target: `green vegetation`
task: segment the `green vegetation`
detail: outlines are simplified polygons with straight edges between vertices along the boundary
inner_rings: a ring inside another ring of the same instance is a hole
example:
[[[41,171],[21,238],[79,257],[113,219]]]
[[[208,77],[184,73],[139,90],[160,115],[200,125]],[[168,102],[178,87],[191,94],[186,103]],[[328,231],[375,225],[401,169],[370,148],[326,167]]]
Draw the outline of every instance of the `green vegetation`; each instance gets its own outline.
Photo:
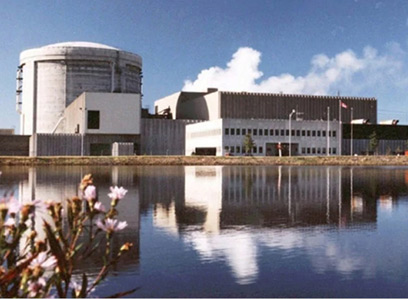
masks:
[[[246,154],[247,155],[251,154],[253,147],[257,146],[256,145],[251,135],[252,134],[246,134],[243,141],[243,147]]]

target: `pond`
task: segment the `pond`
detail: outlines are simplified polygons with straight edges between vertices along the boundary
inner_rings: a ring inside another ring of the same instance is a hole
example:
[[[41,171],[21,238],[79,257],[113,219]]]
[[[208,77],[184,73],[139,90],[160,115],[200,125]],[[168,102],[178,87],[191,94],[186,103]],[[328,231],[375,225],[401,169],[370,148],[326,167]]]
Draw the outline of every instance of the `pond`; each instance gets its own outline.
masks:
[[[112,185],[122,186],[130,191],[119,205],[119,217],[130,225],[113,240],[118,247],[127,240],[135,244],[131,252],[121,261],[108,278],[92,295],[105,296],[136,287],[141,288],[130,297],[408,297],[408,167],[350,167],[324,166],[320,167],[270,166],[110,166],[81,167],[77,166],[23,167],[11,167],[1,166],[0,189],[2,193],[13,190],[22,202],[36,199],[61,201],[77,194],[79,180],[84,174],[93,173],[100,200],[107,206],[110,200],[106,195]],[[97,258],[84,262],[80,270],[94,275],[102,262]]]

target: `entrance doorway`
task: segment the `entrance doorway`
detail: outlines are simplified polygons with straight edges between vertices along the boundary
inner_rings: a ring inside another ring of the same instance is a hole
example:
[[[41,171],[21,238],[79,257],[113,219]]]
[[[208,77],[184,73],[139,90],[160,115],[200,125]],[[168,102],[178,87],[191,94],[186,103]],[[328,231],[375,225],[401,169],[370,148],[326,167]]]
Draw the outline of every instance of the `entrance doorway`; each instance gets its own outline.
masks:
[[[279,152],[278,147],[279,143],[266,143],[266,156],[279,156]],[[282,152],[282,156],[289,156],[289,143],[280,143],[281,148]],[[298,144],[296,143],[291,143],[291,155],[294,156],[298,155]]]

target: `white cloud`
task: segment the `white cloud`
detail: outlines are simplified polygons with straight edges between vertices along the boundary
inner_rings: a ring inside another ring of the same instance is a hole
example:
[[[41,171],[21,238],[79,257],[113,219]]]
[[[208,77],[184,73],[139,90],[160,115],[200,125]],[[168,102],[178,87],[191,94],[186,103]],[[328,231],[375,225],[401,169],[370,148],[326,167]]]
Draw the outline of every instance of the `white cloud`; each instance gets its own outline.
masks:
[[[202,70],[195,80],[185,80],[183,90],[188,91],[204,91],[209,87],[213,87],[227,91],[278,92],[301,94],[334,94],[340,89],[342,93],[358,95],[360,91],[371,87],[376,88],[383,86],[408,86],[403,70],[405,52],[398,43],[390,43],[386,45],[384,54],[379,54],[375,48],[368,46],[364,48],[361,55],[357,55],[353,50],[347,50],[330,57],[324,54],[318,54],[311,58],[311,67],[306,74],[299,76],[286,73],[265,78],[259,68],[261,61],[261,52],[248,47],[238,49],[224,68],[217,66]],[[373,96],[372,93],[366,96]]]

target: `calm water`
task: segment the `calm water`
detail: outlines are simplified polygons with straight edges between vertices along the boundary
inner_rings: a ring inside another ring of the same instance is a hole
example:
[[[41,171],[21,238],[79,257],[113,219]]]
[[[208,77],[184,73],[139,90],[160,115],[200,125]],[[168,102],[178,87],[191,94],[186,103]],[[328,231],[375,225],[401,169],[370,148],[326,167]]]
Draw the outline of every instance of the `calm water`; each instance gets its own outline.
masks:
[[[408,297],[408,168],[382,167],[251,167],[194,166],[184,167],[60,167],[31,168],[1,167],[0,191],[14,190],[24,202],[34,199],[59,200],[76,195],[78,182],[83,174],[93,173],[100,197],[107,205],[108,186],[119,185],[129,189],[128,197],[119,206],[120,218],[128,221],[129,226],[115,241],[118,247],[124,241],[132,241],[136,246],[109,278],[93,295],[102,296],[136,287],[141,289],[130,296],[149,297]],[[96,259],[87,261],[81,267],[94,274],[100,262]]]

